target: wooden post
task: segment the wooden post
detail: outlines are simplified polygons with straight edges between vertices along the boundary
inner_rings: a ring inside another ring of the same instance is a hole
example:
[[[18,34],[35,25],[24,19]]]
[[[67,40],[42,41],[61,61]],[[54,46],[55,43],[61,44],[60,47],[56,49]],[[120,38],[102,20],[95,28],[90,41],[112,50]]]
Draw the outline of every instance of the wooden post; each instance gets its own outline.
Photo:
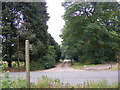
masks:
[[[117,62],[116,66],[117,70],[119,68],[119,64]]]
[[[26,40],[25,43],[25,53],[26,65],[26,87],[29,88],[30,88],[30,63],[29,50],[29,40]]]

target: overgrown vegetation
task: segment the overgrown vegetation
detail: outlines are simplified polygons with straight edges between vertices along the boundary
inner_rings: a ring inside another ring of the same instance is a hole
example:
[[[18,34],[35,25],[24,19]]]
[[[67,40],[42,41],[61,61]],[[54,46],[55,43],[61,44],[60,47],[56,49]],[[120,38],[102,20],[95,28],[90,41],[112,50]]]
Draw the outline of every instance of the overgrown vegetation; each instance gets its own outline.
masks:
[[[46,76],[41,76],[43,77],[39,79],[37,83],[38,84],[32,83],[31,84],[31,88],[118,88],[118,84],[117,82],[110,85],[108,84],[106,80],[101,81],[97,82],[98,81],[89,81],[85,82],[82,84],[78,84],[74,86],[72,84],[68,83],[63,83],[58,79],[51,79]],[[0,84],[1,82],[0,87],[3,88],[24,88],[26,87],[25,80],[24,80],[19,77],[18,79],[14,80],[11,79],[8,74],[4,74],[4,78],[3,76],[1,80],[0,78]]]
[[[74,2],[65,2],[62,4],[65,9],[65,13],[63,17],[65,21],[66,22],[62,31],[62,35],[61,36],[63,40],[61,49],[62,51],[62,56],[63,58],[74,59],[74,60],[80,62],[78,63],[92,64],[96,64],[112,62],[118,62],[115,56],[116,56],[116,53],[120,52],[120,30],[119,26],[120,22],[119,18],[120,8],[120,4],[118,4],[118,2],[77,2],[72,1]]]
[[[20,77],[19,77],[14,80],[12,80],[14,79],[10,77],[8,73],[9,72],[4,72],[6,73],[0,73],[0,88],[25,88],[26,87],[25,84],[26,84],[25,80]]]

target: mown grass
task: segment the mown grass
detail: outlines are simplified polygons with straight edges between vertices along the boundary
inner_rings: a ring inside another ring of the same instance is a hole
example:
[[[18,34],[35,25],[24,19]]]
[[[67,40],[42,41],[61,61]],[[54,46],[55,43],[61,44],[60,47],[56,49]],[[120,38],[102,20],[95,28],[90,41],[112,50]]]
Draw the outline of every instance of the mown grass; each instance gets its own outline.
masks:
[[[87,65],[78,63],[74,63],[71,67],[76,69],[80,69],[86,67],[92,66],[96,66],[98,65],[91,64]]]
[[[115,67],[115,68],[108,69],[104,69],[107,70],[118,71],[119,70],[120,72],[120,69],[119,69]]]
[[[77,69],[81,69],[87,67],[96,66],[105,65],[109,65],[107,64],[89,64],[87,65],[78,63],[74,63],[71,67]],[[119,69],[116,67],[112,67],[114,68],[109,68],[104,70],[114,70],[115,71],[120,70],[120,67]]]

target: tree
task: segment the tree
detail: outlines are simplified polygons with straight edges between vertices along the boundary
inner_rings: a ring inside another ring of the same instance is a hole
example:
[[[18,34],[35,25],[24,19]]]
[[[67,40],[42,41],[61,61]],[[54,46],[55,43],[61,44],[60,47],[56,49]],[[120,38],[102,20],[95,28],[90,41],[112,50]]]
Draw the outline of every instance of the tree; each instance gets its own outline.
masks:
[[[3,40],[4,38],[3,43],[3,57],[7,58],[9,68],[10,66],[11,68],[11,64],[13,57],[14,59],[13,53],[14,55],[14,51],[16,48],[16,44],[13,43],[15,43],[15,39],[17,36],[17,30],[14,24],[14,20],[16,17],[17,12],[16,11],[14,5],[14,3],[3,3],[2,6],[2,17],[3,15],[2,20],[2,28],[3,26],[2,30]]]
[[[66,24],[64,27],[62,31],[62,35],[61,35],[63,39],[62,45],[65,50],[65,55],[70,58],[73,58],[78,61],[82,63],[101,63],[113,61],[116,61],[115,56],[116,52],[119,51],[119,45],[120,37],[118,33],[119,32],[119,28],[118,27],[120,22],[119,21],[119,16],[118,12],[120,12],[119,4],[117,2],[113,3],[97,2],[87,2],[83,3],[77,2],[66,2],[62,4],[64,6],[66,11],[64,17],[65,22],[66,20]],[[106,5],[107,3],[107,7]]]
[[[3,60],[7,60],[9,64],[9,67],[11,67],[11,63],[13,60],[16,61],[25,61],[24,58],[24,52],[25,54],[24,48],[25,44],[25,40],[29,40],[30,42],[31,49],[30,52],[30,56],[31,60],[39,63],[43,63],[44,67],[46,63],[51,61],[52,65],[50,66],[50,65],[46,68],[50,68],[52,66],[54,66],[55,62],[54,59],[56,58],[53,47],[51,47],[51,43],[49,43],[49,36],[47,31],[48,27],[46,23],[48,21],[49,17],[47,11],[46,2],[29,2],[31,3],[25,2],[3,2],[2,7],[2,17],[3,15],[2,21],[3,21],[2,25],[3,49]],[[52,59],[49,59],[49,55],[47,54],[50,54]],[[51,51],[53,51],[52,55],[51,52]]]
[[[46,56],[44,56],[44,60],[46,60],[46,62],[43,62],[44,66],[46,69],[54,67],[56,63],[56,59],[55,61],[56,57],[54,46],[49,45],[48,47]]]
[[[54,46],[56,57],[56,62],[60,62],[59,61],[61,57],[61,53],[60,46],[58,44],[50,34],[48,32],[48,38],[49,40],[48,41],[51,46]]]

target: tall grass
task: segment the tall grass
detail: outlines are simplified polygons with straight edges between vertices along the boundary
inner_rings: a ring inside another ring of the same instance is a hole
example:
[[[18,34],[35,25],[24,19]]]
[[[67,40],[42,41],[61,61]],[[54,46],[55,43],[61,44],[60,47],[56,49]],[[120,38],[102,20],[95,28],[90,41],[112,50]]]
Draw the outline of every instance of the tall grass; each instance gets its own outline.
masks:
[[[62,83],[59,79],[51,79],[46,76],[44,76],[40,79],[39,79],[37,84],[34,84],[34,87],[37,88],[118,88],[118,83],[117,82],[110,85],[108,84],[106,80],[98,81],[100,82],[93,81],[89,81],[85,82],[82,84],[78,84],[74,86],[73,85],[69,83],[64,83],[66,84]]]
[[[46,76],[42,76],[42,79],[41,77],[35,85],[35,83],[31,83],[30,86],[30,88],[73,88],[71,89],[76,88],[118,88],[118,84],[117,82],[110,85],[108,84],[106,80],[104,80],[99,82],[93,81],[89,81],[85,82],[82,84],[78,84],[73,86],[72,84],[68,83],[63,83],[58,79],[53,79],[49,78]],[[0,77],[0,88],[24,88],[26,87],[26,83],[25,80],[20,77],[15,80],[11,79],[7,73],[5,73],[1,79]]]

